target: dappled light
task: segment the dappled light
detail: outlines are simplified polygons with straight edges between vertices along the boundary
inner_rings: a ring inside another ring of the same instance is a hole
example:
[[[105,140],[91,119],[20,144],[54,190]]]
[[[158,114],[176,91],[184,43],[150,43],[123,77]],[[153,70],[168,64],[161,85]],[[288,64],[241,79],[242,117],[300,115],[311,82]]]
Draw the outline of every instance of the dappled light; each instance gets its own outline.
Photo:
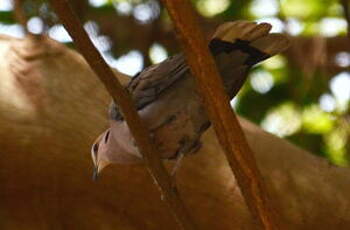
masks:
[[[263,128],[280,136],[293,136],[290,140],[294,142],[294,136],[307,134],[319,135],[321,140],[326,140],[326,136],[339,128],[339,122],[333,122],[349,116],[350,75],[347,69],[350,65],[350,54],[347,48],[338,47],[335,42],[327,42],[327,39],[344,37],[347,29],[347,22],[343,15],[343,9],[339,2],[332,0],[323,1],[285,0],[280,1],[272,0],[235,1],[225,0],[193,0],[194,5],[198,11],[201,20],[206,22],[210,28],[218,21],[246,18],[252,19],[258,22],[266,22],[272,24],[272,32],[284,32],[295,38],[310,40],[310,45],[302,49],[298,42],[285,54],[271,58],[256,67],[256,71],[252,71],[249,82],[235,100],[234,105],[238,112],[257,123],[263,124]],[[169,17],[156,0],[89,0],[81,16],[87,31],[94,44],[108,63],[113,67],[126,74],[134,75],[149,65],[161,62],[176,52],[179,48],[175,42]],[[28,10],[29,18],[27,22],[28,31],[35,34],[43,33],[60,42],[69,44],[73,41],[63,27],[52,14],[47,13],[48,7],[38,3],[35,8]],[[0,5],[0,33],[20,38],[24,36],[24,32],[20,25],[7,15],[14,9],[11,0],[3,0]],[[304,115],[311,108],[316,113],[327,114],[320,117],[332,117],[333,125],[325,131],[314,133],[315,128],[300,128],[303,122],[303,127],[325,127],[324,119],[308,119],[306,126]],[[309,139],[296,143],[313,151],[324,151],[323,155],[328,156],[332,155],[332,150],[324,148],[325,142],[304,145]],[[294,104],[293,109],[298,115],[294,117],[292,123],[282,115],[286,104]],[[102,17],[89,17],[89,15],[105,15]],[[233,7],[237,4],[241,6],[239,10]],[[118,24],[109,23],[115,19]],[[327,53],[326,49],[333,49]],[[345,154],[344,161],[348,158]],[[350,132],[345,131],[346,135]]]
[[[302,124],[301,121],[301,117],[300,113],[294,104],[290,103],[285,103],[270,111],[262,122],[262,124],[261,124],[264,129],[281,137],[289,136],[295,133],[300,130]]]
[[[48,30],[48,34],[51,38],[60,42],[67,43],[72,41],[71,37],[69,35],[65,29],[64,29],[63,25],[59,24],[57,24],[53,26]]]
[[[198,0],[196,4],[198,11],[204,16],[208,17],[212,17],[224,11],[229,7],[230,1],[228,0]]]
[[[27,25],[28,31],[34,34],[41,34],[43,31],[44,27],[44,23],[40,17],[32,17],[32,19],[31,17],[29,21],[28,19]]]
[[[250,82],[253,89],[258,92],[262,94],[264,94],[266,93],[273,87],[274,83],[272,75],[268,72],[264,71],[257,71],[253,73],[252,73],[250,77]]]
[[[149,54],[151,60],[153,64],[159,63],[165,60],[168,56],[166,49],[161,45],[157,43],[155,43],[150,47]]]
[[[117,69],[121,72],[132,76],[142,70],[143,66],[143,59],[141,53],[138,51],[130,51],[130,52],[126,54],[115,60],[110,61],[111,66],[112,66]]]
[[[81,225],[81,229],[108,229],[112,227],[134,230],[177,229],[176,221],[186,224],[185,230],[198,223],[199,229],[256,229],[256,220],[266,226],[274,222],[275,208],[279,221],[287,223],[293,229],[347,229],[350,224],[349,206],[350,172],[350,1],[344,0],[186,0],[179,6],[172,0],[0,0],[0,76],[0,123],[1,129],[0,153],[4,156],[0,170],[1,190],[0,197],[5,197],[4,208],[0,210],[7,226],[21,226],[12,229],[23,229],[27,225],[47,229]],[[97,178],[107,163],[111,165]],[[95,180],[90,181],[92,170]],[[190,9],[193,4],[193,19]]]

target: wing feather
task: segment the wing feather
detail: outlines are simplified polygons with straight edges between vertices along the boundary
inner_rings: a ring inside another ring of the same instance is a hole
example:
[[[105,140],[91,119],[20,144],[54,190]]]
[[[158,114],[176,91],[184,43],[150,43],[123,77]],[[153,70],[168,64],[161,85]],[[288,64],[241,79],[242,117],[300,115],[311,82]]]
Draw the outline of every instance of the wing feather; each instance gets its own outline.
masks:
[[[230,97],[234,97],[242,86],[247,76],[247,72],[251,66],[273,55],[282,51],[288,47],[289,41],[285,35],[279,34],[268,34],[271,28],[271,24],[265,23],[257,24],[252,22],[242,21],[223,23],[217,30],[208,46],[215,57],[219,70],[224,82],[227,91]],[[135,76],[126,88],[132,96],[137,110],[141,110],[146,106],[156,100],[174,84],[188,75],[189,68],[183,54],[178,54],[158,64],[150,66]],[[110,117],[115,120],[123,120],[122,113],[113,102],[110,108]]]

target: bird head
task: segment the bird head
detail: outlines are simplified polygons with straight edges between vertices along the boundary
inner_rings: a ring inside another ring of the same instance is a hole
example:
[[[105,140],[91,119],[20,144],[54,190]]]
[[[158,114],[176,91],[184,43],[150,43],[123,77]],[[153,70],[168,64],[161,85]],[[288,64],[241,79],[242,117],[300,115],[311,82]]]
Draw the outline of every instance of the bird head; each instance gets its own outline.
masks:
[[[95,141],[91,148],[91,156],[93,161],[94,167],[93,179],[96,180],[98,176],[98,175],[102,170],[103,169],[111,163],[108,160],[108,152],[109,148],[108,147],[108,143],[110,135],[110,129],[108,129],[100,135]]]
[[[116,122],[112,121],[111,123],[111,127],[102,133],[95,141],[91,148],[91,155],[93,162],[94,166],[94,170],[93,179],[96,180],[98,176],[104,168],[111,164],[133,164],[142,162],[142,158],[140,154],[139,156],[138,150],[131,140],[131,135],[127,132],[123,132],[124,129],[120,128]]]

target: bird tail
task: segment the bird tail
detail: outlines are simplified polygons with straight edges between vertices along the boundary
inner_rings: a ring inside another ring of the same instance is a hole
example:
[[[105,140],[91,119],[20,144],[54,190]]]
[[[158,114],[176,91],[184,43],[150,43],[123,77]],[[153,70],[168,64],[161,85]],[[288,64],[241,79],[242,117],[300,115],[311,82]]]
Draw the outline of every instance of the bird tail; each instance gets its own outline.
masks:
[[[253,22],[243,21],[226,22],[218,27],[209,44],[209,47],[215,59],[228,95],[232,98],[237,94],[247,78],[247,73],[250,67],[270,57],[287,49],[290,43],[288,38],[286,35],[275,33],[269,33],[271,29],[271,25],[267,23],[262,23],[258,24]]]
[[[258,24],[254,22],[239,20],[241,21],[228,22],[220,25],[214,34],[210,43],[209,47],[214,56],[220,54],[221,52],[230,53],[236,50],[238,50],[249,55],[244,63],[248,65],[253,65],[274,55],[283,51],[289,47],[290,42],[287,36],[283,34],[273,33],[269,33],[272,27],[269,23],[262,23]]]

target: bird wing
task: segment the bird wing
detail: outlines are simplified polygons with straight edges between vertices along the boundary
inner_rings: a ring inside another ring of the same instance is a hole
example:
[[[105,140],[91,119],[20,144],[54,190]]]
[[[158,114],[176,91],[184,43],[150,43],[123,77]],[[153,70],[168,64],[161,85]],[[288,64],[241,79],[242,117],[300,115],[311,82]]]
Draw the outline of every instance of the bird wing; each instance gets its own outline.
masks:
[[[195,90],[194,82],[183,54],[179,54],[160,63],[147,68],[133,78],[126,88],[134,99],[137,110],[151,132],[152,137],[160,150],[162,158],[170,159],[179,155],[194,152],[199,148],[201,135],[211,125],[206,112]],[[247,78],[247,72],[251,66],[286,49],[289,45],[288,38],[282,34],[270,34],[271,25],[267,23],[258,24],[245,21],[236,21],[222,24],[217,30],[209,44],[209,48],[214,57],[228,95],[232,98],[237,94]],[[111,138],[106,138],[97,142],[108,146],[92,150],[100,152],[100,159],[104,157],[106,161],[128,163],[130,158],[141,158],[127,124],[123,120],[123,115],[113,102],[110,108],[111,130]]]
[[[187,65],[183,54],[179,54],[174,56],[173,56],[158,64],[150,66],[138,74],[134,77],[132,79],[126,88],[132,96],[135,103],[136,109],[139,110],[143,108],[157,99],[164,91],[170,87],[179,79],[185,75],[186,71],[189,71],[189,67]],[[114,103],[113,102],[110,112],[110,116],[115,120],[122,120],[122,115]]]
[[[231,98],[235,96],[245,81],[247,70],[253,65],[283,50],[288,46],[288,42],[285,36],[280,34],[268,34],[271,28],[271,24],[265,23],[257,24],[253,22],[243,21],[236,21],[222,24],[217,30],[209,44],[209,49],[215,58],[222,76],[227,91]],[[137,110],[143,109],[144,107],[158,99],[160,95],[164,92],[180,79],[184,79],[187,75],[186,73],[189,69],[183,54],[178,54],[158,64],[150,66],[135,76],[130,82],[127,89],[132,96],[134,100]],[[117,121],[123,119],[122,113],[113,101],[110,110],[110,118]]]

